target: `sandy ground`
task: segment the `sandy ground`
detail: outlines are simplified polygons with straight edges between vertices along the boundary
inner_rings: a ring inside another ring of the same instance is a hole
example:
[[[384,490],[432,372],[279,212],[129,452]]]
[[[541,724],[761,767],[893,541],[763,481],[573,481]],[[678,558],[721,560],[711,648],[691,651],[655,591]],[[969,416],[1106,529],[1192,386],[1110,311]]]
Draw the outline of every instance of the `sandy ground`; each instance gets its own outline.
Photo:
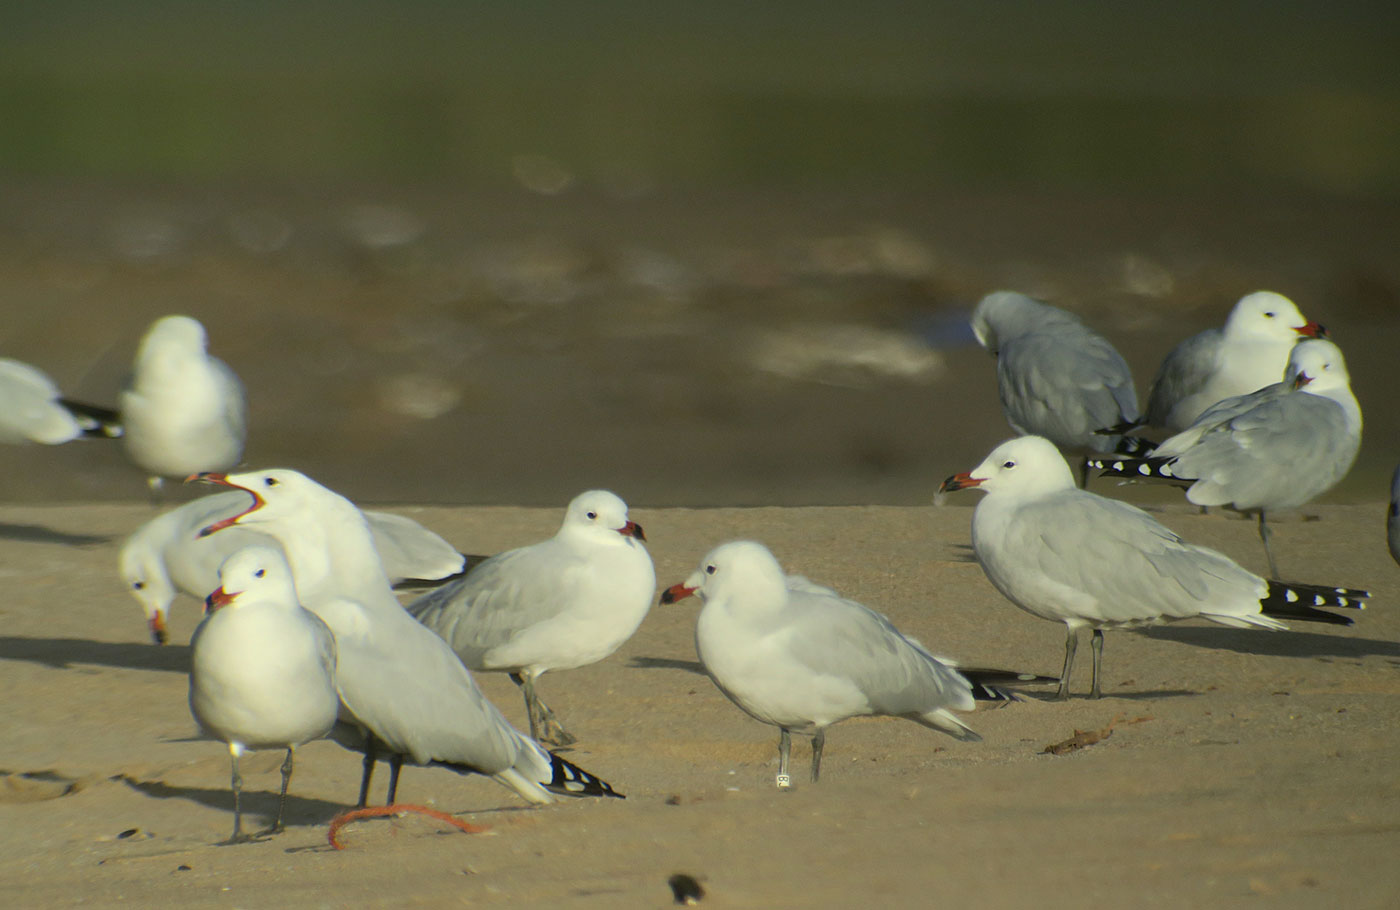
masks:
[[[666,907],[669,874],[686,871],[704,882],[709,907],[993,906],[1394,906],[1400,893],[1400,781],[1396,772],[1400,709],[1400,573],[1384,549],[1381,503],[1310,507],[1314,521],[1283,521],[1274,535],[1286,576],[1372,588],[1374,605],[1350,628],[1299,625],[1288,633],[1232,630],[1196,622],[1107,636],[1105,699],[1029,700],[969,717],[985,741],[966,745],[903,720],[852,720],[830,731],[822,782],[775,790],[776,731],[743,715],[699,672],[691,638],[697,603],[655,608],[634,638],[603,664],[545,678],[543,694],[582,739],[568,757],[626,791],[628,800],[573,800],[533,811],[489,780],[408,768],[399,794],[492,828],[473,837],[417,817],[349,825],[342,853],[327,847],[327,821],[354,799],[360,759],[325,741],[300,749],[286,834],[250,846],[216,847],[232,827],[227,758],[221,745],[198,739],[186,706],[187,645],[150,646],[138,607],[120,588],[113,569],[119,539],[152,514],[142,505],[0,506],[0,570],[8,596],[0,604],[0,686],[6,701],[0,734],[0,879],[6,906],[353,906]],[[970,558],[968,528],[975,493],[949,506],[633,510],[648,532],[662,585],[682,579],[713,543],[745,535],[767,542],[787,565],[889,614],[902,629],[963,662],[1057,673],[1063,632],[1006,604]],[[498,550],[551,534],[558,509],[403,508],[467,551]],[[1189,539],[1218,547],[1257,571],[1264,561],[1252,524],[1168,504],[1162,518]],[[244,764],[253,825],[271,819],[280,756],[264,752]],[[507,679],[487,675],[481,685],[520,724],[524,707]],[[1112,729],[1110,737],[1069,755],[1043,753],[1077,731]],[[173,608],[172,642],[187,642],[200,611],[185,598]],[[798,768],[807,766],[806,740],[793,748]],[[1087,651],[1074,689],[1088,689]]]

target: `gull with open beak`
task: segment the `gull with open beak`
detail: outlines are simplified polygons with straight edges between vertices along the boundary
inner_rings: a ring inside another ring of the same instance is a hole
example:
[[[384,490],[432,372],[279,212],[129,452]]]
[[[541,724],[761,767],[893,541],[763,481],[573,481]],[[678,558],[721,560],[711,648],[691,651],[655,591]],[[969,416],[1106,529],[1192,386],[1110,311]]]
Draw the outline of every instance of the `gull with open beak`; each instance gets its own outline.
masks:
[[[629,519],[626,502],[607,490],[594,490],[580,494],[569,504],[558,532],[549,539],[491,557],[460,578],[408,604],[408,612],[445,639],[470,670],[504,672],[523,690],[532,738],[563,746],[576,741],[535,693],[536,682],[546,671],[581,667],[602,660],[617,650],[639,628],[655,594],[655,573],[641,526]]]
[[[227,744],[231,761],[231,784],[234,801],[234,829],[227,843],[237,843],[282,830],[295,747],[326,735],[336,722],[339,702],[334,682],[336,660],[334,638],[325,623],[298,603],[289,568],[280,550],[270,546],[250,546],[230,555],[219,570],[221,585],[208,595],[206,616],[192,636],[189,705],[195,719],[207,734]],[[271,828],[252,836],[242,832],[239,760],[244,750],[286,749],[277,817]]]
[[[210,534],[232,526],[250,526],[277,539],[286,554],[301,603],[329,625],[337,642],[336,684],[342,704],[342,722],[331,734],[337,742],[366,755],[358,805],[365,806],[375,759],[382,753],[390,761],[389,804],[395,801],[399,771],[403,762],[446,767],[463,774],[485,774],[533,804],[552,803],[554,793],[578,796],[620,796],[608,783],[552,753],[514,729],[481,692],[468,670],[443,640],[405,612],[390,587],[363,514],[350,501],[294,470],[271,469],[235,474],[201,474],[197,479],[245,490],[253,497],[246,510],[213,523],[199,533]]]

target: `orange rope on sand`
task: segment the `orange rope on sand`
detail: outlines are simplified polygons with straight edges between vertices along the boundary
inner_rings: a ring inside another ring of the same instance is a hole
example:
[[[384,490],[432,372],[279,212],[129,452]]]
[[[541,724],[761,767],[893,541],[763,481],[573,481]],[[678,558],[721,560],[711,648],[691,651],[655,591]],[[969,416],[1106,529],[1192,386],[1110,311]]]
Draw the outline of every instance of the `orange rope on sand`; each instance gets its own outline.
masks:
[[[453,826],[466,833],[481,833],[491,830],[486,826],[472,825],[449,814],[425,806],[412,804],[394,804],[385,806],[354,809],[339,814],[330,823],[328,833],[329,844],[337,850],[343,849],[343,845],[338,841],[337,836],[341,828],[349,822],[372,817],[397,816],[407,813],[416,813],[428,816]]]

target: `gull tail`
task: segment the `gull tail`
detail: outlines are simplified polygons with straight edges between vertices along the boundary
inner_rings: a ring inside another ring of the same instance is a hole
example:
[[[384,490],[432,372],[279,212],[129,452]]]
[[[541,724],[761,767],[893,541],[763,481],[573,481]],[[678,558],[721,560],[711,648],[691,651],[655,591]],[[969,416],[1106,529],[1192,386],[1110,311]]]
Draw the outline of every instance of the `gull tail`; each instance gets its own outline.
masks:
[[[58,403],[73,416],[81,429],[83,437],[98,438],[116,438],[124,435],[119,412],[112,409],[88,404],[65,398],[61,398]]]
[[[1001,702],[1020,701],[1021,697],[1008,686],[1021,685],[1059,684],[1058,678],[1001,669],[957,667],[957,672],[970,682],[974,699],[980,701],[997,701]]]
[[[607,782],[552,752],[548,754],[551,761],[552,779],[547,782],[543,781],[539,782],[547,791],[563,795],[585,797],[607,797],[625,799],[625,795],[617,791]]]
[[[1275,581],[1269,580],[1267,595],[1260,600],[1260,612],[1265,616],[1342,625],[1350,625],[1354,622],[1351,618],[1322,610],[1317,607],[1364,609],[1364,601],[1371,595],[1365,590]]]
[[[1172,459],[1148,457],[1086,459],[1086,468],[1101,470],[1100,477],[1116,476],[1126,481],[1143,480],[1160,480],[1188,487],[1195,482],[1195,478],[1181,478],[1173,474],[1171,468]]]
[[[1137,457],[1145,457],[1155,450],[1157,443],[1147,438],[1134,436],[1123,436],[1115,447],[1114,454],[1122,456]]]

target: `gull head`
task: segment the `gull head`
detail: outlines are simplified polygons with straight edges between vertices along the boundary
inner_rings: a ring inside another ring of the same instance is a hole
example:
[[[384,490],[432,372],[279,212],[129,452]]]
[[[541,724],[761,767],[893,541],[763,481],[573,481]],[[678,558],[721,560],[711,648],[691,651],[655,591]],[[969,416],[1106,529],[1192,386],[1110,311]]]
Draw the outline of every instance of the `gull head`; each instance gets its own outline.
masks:
[[[662,596],[662,603],[671,603],[697,593],[705,601],[725,600],[752,605],[782,605],[787,600],[787,577],[777,560],[767,548],[755,541],[734,541],[720,545],[708,553],[698,568],[683,582],[667,589]]]
[[[571,534],[575,533],[608,535],[613,533],[640,541],[646,540],[642,526],[628,519],[628,508],[625,502],[615,494],[605,490],[591,490],[578,495],[568,505],[560,534]]]
[[[1350,382],[1345,360],[1339,347],[1331,341],[1319,338],[1300,341],[1291,351],[1283,381],[1296,389],[1305,388],[1310,392],[1317,393],[1340,388],[1349,388]]]
[[[150,354],[176,350],[204,352],[207,346],[207,333],[202,324],[192,317],[181,315],[169,315],[161,318],[152,323],[143,337],[138,354],[138,359],[143,359]]]
[[[1227,319],[1224,330],[1227,337],[1238,339],[1253,339],[1286,342],[1295,341],[1301,337],[1326,337],[1325,327],[1306,319],[1292,300],[1280,294],[1269,291],[1258,291],[1245,296],[1237,302]]]
[[[154,644],[165,644],[168,639],[166,616],[169,605],[176,595],[176,591],[159,557],[146,542],[138,538],[127,541],[119,555],[119,573],[123,582],[143,607]]]
[[[187,478],[186,482],[197,481],[216,484],[246,491],[252,495],[252,502],[246,510],[205,527],[196,534],[201,538],[230,526],[271,522],[296,513],[308,507],[325,489],[299,472],[288,469],[267,469],[260,471],[226,474],[214,472],[203,472]]]
[[[939,490],[940,494],[962,489],[976,488],[991,494],[1010,493],[1024,497],[1035,496],[1075,487],[1074,477],[1066,461],[1052,442],[1040,436],[1024,436],[1001,443],[972,471],[956,474],[944,481]]]
[[[219,570],[220,586],[206,597],[206,613],[212,613],[222,608],[236,604],[239,598],[249,595],[246,600],[293,605],[297,602],[291,571],[282,553],[275,548],[263,546],[250,546],[236,551],[223,562]]]

